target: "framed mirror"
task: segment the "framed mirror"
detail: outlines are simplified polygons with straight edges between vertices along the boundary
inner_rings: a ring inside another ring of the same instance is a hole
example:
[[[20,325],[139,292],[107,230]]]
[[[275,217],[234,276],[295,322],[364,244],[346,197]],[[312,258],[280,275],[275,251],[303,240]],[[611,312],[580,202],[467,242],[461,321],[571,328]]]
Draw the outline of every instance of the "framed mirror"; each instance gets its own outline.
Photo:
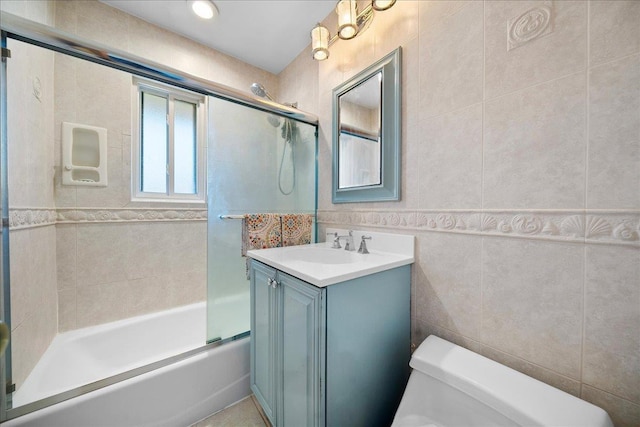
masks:
[[[356,75],[333,90],[333,156],[332,203],[342,203],[380,201],[392,201],[400,199],[401,133],[400,99],[401,49],[399,48]]]

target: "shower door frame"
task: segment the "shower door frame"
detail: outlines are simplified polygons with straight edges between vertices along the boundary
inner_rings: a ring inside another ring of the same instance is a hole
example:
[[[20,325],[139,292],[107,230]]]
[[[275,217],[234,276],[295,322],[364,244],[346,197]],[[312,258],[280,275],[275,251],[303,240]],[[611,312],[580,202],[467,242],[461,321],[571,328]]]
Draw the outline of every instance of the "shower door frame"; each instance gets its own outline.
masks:
[[[7,391],[10,386],[12,368],[11,363],[11,319],[10,296],[9,243],[8,195],[7,150],[7,60],[10,55],[7,45],[7,35],[4,30],[0,32],[0,44],[2,48],[0,70],[0,189],[0,212],[2,232],[0,253],[1,257],[0,272],[0,278],[2,282],[2,288],[0,292],[0,320],[7,324],[9,331],[9,341],[4,354],[0,358],[0,422],[4,422],[7,418],[8,403],[7,398]]]
[[[309,124],[316,127],[316,166],[317,164],[317,133],[318,119],[316,115],[252,95],[221,84],[209,81],[110,47],[83,39],[57,29],[22,18],[0,10],[0,27],[3,53],[8,39],[15,40],[126,72],[136,76],[147,78],[181,88],[233,102],[251,108]],[[1,389],[0,394],[0,423],[134,377],[183,360],[201,352],[247,336],[251,333],[247,332],[237,336],[207,344],[184,353],[137,368],[36,401],[16,408],[7,409],[5,374],[11,370],[11,344],[6,348],[7,356],[0,358]],[[3,56],[0,68],[0,193],[2,212],[2,238],[0,279],[2,280],[2,289],[0,293],[0,319],[7,319],[10,327],[10,317],[9,222],[7,180],[7,61]],[[317,187],[317,165],[316,167],[316,189]]]

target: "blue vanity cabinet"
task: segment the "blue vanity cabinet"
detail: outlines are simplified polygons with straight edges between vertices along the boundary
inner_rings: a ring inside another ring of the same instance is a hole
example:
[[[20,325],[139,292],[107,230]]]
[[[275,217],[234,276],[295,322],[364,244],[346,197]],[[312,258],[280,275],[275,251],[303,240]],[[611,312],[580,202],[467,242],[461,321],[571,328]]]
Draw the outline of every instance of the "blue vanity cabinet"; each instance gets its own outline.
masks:
[[[278,346],[276,290],[272,285],[272,281],[276,276],[276,270],[263,264],[253,262],[251,267],[250,284],[251,330],[250,355],[250,379],[251,389],[272,424],[275,425],[276,386],[275,372],[276,352]]]
[[[323,287],[318,287],[252,259],[251,269],[251,388],[274,427],[320,427],[329,426],[370,427],[390,425],[409,377],[410,341],[410,266],[408,265]]]
[[[280,348],[281,352],[276,369],[280,382],[276,426],[300,426],[317,427],[324,426],[324,415],[323,394],[325,349],[324,344],[324,289],[316,287],[289,275],[279,272],[278,278],[281,301],[279,322],[281,342]]]
[[[323,328],[324,311],[322,306],[324,290],[311,285],[296,278],[254,261],[251,270],[251,389],[273,426],[322,426],[324,417],[322,389],[324,359]]]

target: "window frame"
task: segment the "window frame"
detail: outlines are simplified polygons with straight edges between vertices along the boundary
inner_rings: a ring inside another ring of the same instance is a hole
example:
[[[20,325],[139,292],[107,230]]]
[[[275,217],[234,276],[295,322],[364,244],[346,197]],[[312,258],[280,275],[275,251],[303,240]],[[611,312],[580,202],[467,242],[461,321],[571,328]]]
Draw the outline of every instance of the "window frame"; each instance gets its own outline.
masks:
[[[208,105],[206,96],[155,81],[134,76],[132,88],[132,130],[131,163],[131,202],[205,203],[206,203],[206,158],[206,142],[207,128],[206,121]],[[167,193],[146,192],[142,191],[142,158],[141,154],[142,144],[142,92],[166,98],[168,106],[167,123],[167,131],[168,137],[167,146],[168,154],[167,189]],[[174,193],[174,137],[173,133],[174,125],[174,101],[181,101],[190,103],[196,106],[195,118],[196,122],[196,194]]]

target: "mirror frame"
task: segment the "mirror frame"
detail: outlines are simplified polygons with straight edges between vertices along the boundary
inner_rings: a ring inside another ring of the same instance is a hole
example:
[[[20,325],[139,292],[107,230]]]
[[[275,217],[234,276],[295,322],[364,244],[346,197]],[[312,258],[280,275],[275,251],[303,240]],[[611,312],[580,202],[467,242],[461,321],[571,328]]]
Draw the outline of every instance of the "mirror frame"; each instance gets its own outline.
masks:
[[[332,203],[344,203],[386,201],[400,201],[401,154],[401,47],[398,48],[340,85],[333,90],[333,95],[332,190]],[[340,103],[340,97],[379,72],[382,72],[381,109],[381,183],[373,185],[343,188],[339,188],[339,179]]]

